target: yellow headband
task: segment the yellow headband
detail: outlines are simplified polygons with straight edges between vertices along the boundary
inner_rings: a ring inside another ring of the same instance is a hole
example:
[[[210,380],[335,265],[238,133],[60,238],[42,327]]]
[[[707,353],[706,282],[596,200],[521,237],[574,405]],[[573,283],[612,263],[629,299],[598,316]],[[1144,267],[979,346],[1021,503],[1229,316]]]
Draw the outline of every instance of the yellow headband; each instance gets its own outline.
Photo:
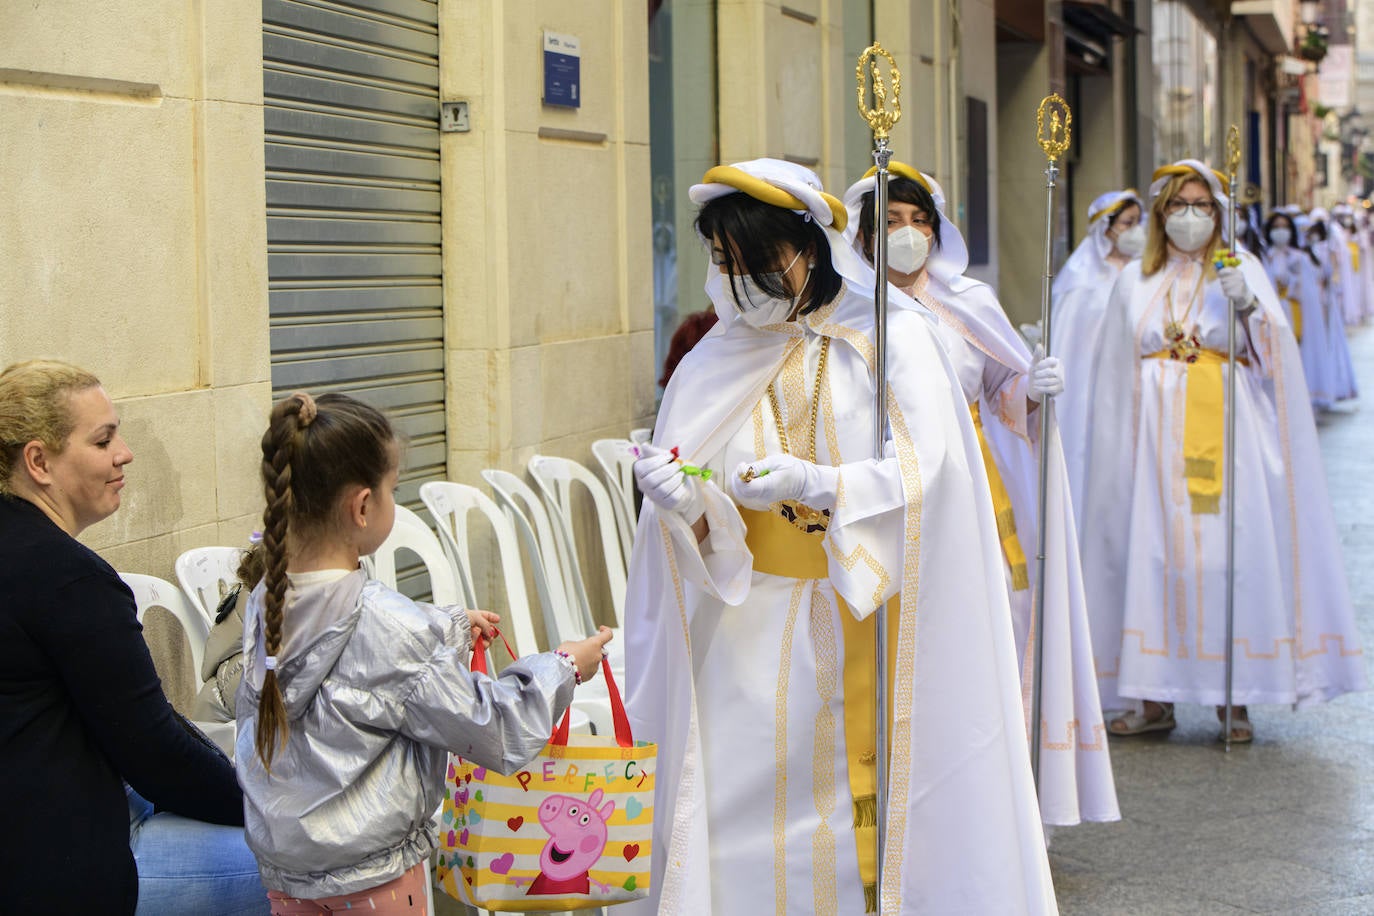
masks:
[[[916,169],[904,163],[894,160],[889,163],[888,170],[899,177],[914,181],[924,187],[927,192],[934,193],[927,179]],[[865,179],[876,176],[878,167],[873,166],[861,177]]]
[[[1192,168],[1188,166],[1169,164],[1159,168],[1152,174],[1152,182],[1166,177],[1195,176],[1206,183],[1206,176],[1202,175]],[[1217,179],[1224,195],[1229,195],[1229,181],[1225,175],[1214,169],[1210,169]]]
[[[810,211],[808,205],[789,192],[733,166],[721,165],[709,169],[702,178],[702,184],[720,184],[732,187],[753,198],[770,205],[791,210]],[[832,227],[838,232],[842,232],[847,224],[848,214],[842,202],[821,190],[819,193],[832,213]]]
[[[1103,218],[1119,212],[1128,204],[1135,205],[1137,204],[1138,193],[1135,188],[1125,189],[1124,195],[1121,199],[1111,206],[1107,207],[1090,217],[1089,221],[1089,225],[1094,223]]]

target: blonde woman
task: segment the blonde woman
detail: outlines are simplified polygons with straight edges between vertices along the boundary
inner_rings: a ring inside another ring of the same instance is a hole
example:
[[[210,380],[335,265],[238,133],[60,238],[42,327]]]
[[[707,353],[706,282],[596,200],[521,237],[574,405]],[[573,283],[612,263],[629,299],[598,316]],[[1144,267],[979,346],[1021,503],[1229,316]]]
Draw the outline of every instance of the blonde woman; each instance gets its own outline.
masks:
[[[1101,692],[1108,708],[1133,707],[1108,723],[1117,736],[1172,729],[1176,701],[1216,705],[1219,719],[1224,715],[1226,524],[1223,404],[1236,409],[1236,538],[1233,741],[1252,740],[1247,703],[1310,704],[1365,687],[1365,676],[1298,350],[1291,329],[1258,260],[1242,252],[1237,265],[1217,268],[1212,259],[1221,246],[1226,190],[1221,178],[1200,161],[1188,159],[1160,168],[1151,187],[1151,209],[1145,256],[1122,271],[1109,304],[1093,378],[1094,404],[1085,509],[1084,564]],[[1232,301],[1238,310],[1236,389],[1227,395],[1225,377],[1228,319]]]
[[[268,909],[256,866],[243,837],[244,805],[232,764],[209,741],[181,724],[162,690],[136,616],[134,596],[112,567],[77,539],[85,529],[118,511],[133,453],[122,436],[118,411],[94,374],[61,362],[35,359],[0,371],[0,724],[0,771],[11,789],[0,847],[0,885],[5,912],[135,914],[189,913],[266,914]]]

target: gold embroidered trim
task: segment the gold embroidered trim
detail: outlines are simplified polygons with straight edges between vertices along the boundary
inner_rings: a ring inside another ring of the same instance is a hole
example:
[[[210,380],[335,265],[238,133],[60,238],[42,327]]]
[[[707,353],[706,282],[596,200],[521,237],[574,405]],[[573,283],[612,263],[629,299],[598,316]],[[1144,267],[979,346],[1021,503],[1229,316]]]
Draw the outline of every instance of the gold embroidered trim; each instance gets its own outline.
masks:
[[[782,636],[778,678],[775,696],[775,770],[773,836],[774,844],[775,912],[781,916],[787,913],[786,849],[786,821],[788,778],[787,758],[788,754],[787,728],[789,683],[792,661],[794,628],[802,599],[809,585],[809,580],[797,580],[794,585],[787,617]]]
[[[911,737],[917,650],[917,602],[920,591],[920,564],[923,487],[920,468],[907,423],[895,396],[888,390],[888,406],[890,425],[900,467],[906,505],[905,544],[900,612],[894,626],[889,624],[889,633],[897,636],[897,659],[893,669],[894,682],[889,772],[889,807],[885,823],[887,831],[882,848],[884,885],[881,889],[881,910],[899,912],[902,906],[901,881],[907,820],[906,814],[912,778]]]
[[[840,684],[840,663],[831,604],[821,590],[814,588],[811,601],[810,630],[815,661],[816,688],[820,703],[816,718],[813,752],[813,795],[819,822],[812,839],[812,873],[814,913],[832,913],[837,911],[838,886],[837,881],[838,866],[835,837],[829,822],[836,807],[836,764],[837,724],[831,705]]]

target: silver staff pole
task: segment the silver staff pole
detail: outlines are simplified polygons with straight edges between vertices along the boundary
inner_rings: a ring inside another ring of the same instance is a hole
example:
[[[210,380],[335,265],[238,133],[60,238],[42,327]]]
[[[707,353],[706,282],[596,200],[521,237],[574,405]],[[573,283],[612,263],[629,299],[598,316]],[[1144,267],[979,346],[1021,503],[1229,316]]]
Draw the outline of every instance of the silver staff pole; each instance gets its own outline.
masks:
[[[901,115],[900,101],[901,75],[892,56],[876,42],[861,54],[856,69],[858,108],[873,132],[876,179],[874,202],[875,324],[875,371],[876,379],[874,445],[875,458],[881,459],[884,454],[888,423],[887,396],[887,237],[886,228],[888,166],[890,161],[889,132]],[[876,678],[876,832],[878,845],[876,879],[879,914],[883,912],[884,863],[887,817],[889,762],[888,630],[887,609],[885,605],[875,610]],[[888,87],[879,69],[878,57],[888,62],[892,107],[888,106]],[[867,103],[871,84],[872,106]]]
[[[1040,405],[1040,441],[1038,461],[1038,527],[1035,589],[1033,607],[1032,685],[1029,736],[1032,772],[1038,794],[1042,727],[1041,714],[1043,678],[1042,674],[1046,580],[1046,557],[1049,462],[1052,410],[1047,396]],[[1070,107],[1056,92],[1043,98],[1037,110],[1037,140],[1048,161],[1046,169],[1046,219],[1041,310],[1042,345],[1046,356],[1051,354],[1051,307],[1052,259],[1054,235],[1054,199],[1059,171],[1057,163],[1070,146],[1072,117]]]
[[[1225,677],[1224,748],[1228,754],[1232,743],[1232,715],[1234,659],[1235,525],[1235,478],[1236,458],[1235,437],[1237,408],[1236,389],[1236,328],[1238,305],[1235,299],[1228,299],[1229,316],[1227,340],[1227,360],[1224,492],[1226,508]],[[1240,139],[1237,125],[1229,127],[1227,138],[1227,167],[1229,178],[1230,203],[1228,217],[1229,239],[1233,258],[1238,257],[1239,244],[1237,236],[1237,180],[1241,157]]]

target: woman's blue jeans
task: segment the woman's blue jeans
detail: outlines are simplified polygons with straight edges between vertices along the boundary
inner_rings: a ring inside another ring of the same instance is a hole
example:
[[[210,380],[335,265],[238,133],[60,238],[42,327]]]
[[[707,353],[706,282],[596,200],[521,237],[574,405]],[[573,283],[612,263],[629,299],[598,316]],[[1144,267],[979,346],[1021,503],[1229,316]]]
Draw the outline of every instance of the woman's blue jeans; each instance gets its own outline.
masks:
[[[165,812],[154,813],[152,804],[130,789],[130,844],[137,866],[139,882],[137,914],[141,916],[166,916],[170,914],[237,916],[268,914],[270,910],[255,858],[247,846],[242,828],[209,824]]]

